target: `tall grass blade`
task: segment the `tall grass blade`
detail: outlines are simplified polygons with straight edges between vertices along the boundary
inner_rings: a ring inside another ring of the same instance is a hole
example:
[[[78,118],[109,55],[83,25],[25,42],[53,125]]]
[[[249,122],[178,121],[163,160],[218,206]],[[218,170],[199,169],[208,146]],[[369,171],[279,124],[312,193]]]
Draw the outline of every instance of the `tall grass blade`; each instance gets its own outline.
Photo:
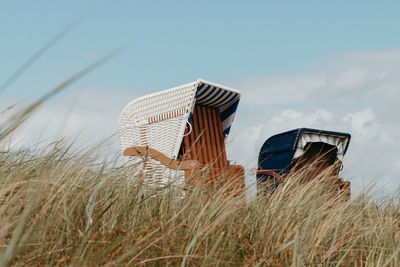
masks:
[[[330,247],[327,262],[329,265],[333,251],[337,236],[338,231],[340,226],[342,214],[342,209],[341,209],[338,216],[337,223],[335,229],[335,230],[332,241]]]
[[[185,267],[187,257],[188,257],[191,252],[191,251],[195,244],[199,236],[202,234],[203,230],[199,230],[196,234],[192,239],[190,243],[186,249],[186,252],[184,257],[183,258],[180,266],[183,267]]]
[[[11,265],[12,262],[15,256],[16,248],[17,250],[18,243],[24,231],[24,229],[29,220],[29,217],[32,211],[32,209],[34,205],[34,200],[32,197],[31,201],[29,201],[27,206],[24,210],[20,218],[16,227],[13,232],[12,236],[7,246],[7,247],[0,260],[0,267],[5,267]]]
[[[207,266],[208,263],[211,258],[214,254],[219,244],[222,240],[223,237],[225,233],[223,233],[225,232],[221,233],[217,240],[211,249],[209,253],[208,253],[201,266],[203,267]]]

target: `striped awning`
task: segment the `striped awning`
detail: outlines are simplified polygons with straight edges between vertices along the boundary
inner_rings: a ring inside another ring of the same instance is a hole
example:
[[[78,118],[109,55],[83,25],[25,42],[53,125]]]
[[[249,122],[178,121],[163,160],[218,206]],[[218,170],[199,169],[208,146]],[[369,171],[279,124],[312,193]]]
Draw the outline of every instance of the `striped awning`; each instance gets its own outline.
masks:
[[[338,135],[334,135],[322,134],[307,132],[302,132],[298,140],[297,146],[293,158],[297,158],[301,156],[305,151],[305,146],[309,143],[321,142],[324,143],[334,146],[337,148],[337,157],[341,160],[343,160],[343,157],[346,151],[347,145],[349,141],[349,137]]]
[[[212,108],[216,108],[220,111],[223,131],[225,135],[229,134],[231,126],[235,116],[237,107],[240,99],[240,92],[236,90],[220,85],[199,79],[197,82],[197,90],[195,100],[197,104]]]

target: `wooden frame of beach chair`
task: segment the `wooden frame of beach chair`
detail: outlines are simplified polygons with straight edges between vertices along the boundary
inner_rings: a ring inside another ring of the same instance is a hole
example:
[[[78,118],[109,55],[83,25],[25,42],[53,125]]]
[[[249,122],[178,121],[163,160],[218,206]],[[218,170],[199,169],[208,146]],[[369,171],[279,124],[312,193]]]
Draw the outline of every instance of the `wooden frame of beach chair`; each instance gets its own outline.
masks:
[[[225,145],[225,140],[229,133],[240,98],[240,91],[199,79],[195,82],[141,97],[130,102],[122,111],[119,121],[119,134],[121,148],[124,154],[132,160],[143,161],[144,178],[146,183],[163,185],[172,181],[188,185],[195,184],[201,179],[209,185],[217,183],[223,184],[229,182],[229,190],[239,191],[244,189],[244,170],[242,166],[229,164],[226,156]]]

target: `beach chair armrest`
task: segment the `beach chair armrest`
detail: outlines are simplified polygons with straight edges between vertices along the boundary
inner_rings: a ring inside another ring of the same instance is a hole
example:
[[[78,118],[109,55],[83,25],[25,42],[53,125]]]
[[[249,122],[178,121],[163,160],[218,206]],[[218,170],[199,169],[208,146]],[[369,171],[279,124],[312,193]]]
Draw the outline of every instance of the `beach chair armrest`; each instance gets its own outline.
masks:
[[[201,164],[198,161],[194,160],[177,161],[170,158],[164,154],[154,149],[152,149],[146,146],[138,146],[134,147],[129,147],[125,149],[123,155],[126,156],[142,156],[151,158],[160,162],[164,165],[171,169],[178,170],[176,169],[184,170],[188,170],[201,168]]]

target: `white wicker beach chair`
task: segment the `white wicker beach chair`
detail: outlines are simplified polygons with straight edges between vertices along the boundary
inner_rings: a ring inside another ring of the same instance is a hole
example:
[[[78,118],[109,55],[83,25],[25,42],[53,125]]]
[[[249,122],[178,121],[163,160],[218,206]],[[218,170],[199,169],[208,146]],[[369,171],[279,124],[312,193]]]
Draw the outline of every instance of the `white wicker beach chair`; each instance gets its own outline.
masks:
[[[194,82],[141,97],[130,102],[122,111],[119,121],[119,129],[120,145],[124,155],[135,161],[143,162],[144,178],[146,183],[163,185],[171,181],[175,181],[182,184],[197,174],[197,178],[204,177],[213,183],[224,173],[239,181],[239,187],[244,187],[244,171],[242,166],[230,165],[226,158],[224,139],[228,136],[240,98],[240,91],[199,79]]]

